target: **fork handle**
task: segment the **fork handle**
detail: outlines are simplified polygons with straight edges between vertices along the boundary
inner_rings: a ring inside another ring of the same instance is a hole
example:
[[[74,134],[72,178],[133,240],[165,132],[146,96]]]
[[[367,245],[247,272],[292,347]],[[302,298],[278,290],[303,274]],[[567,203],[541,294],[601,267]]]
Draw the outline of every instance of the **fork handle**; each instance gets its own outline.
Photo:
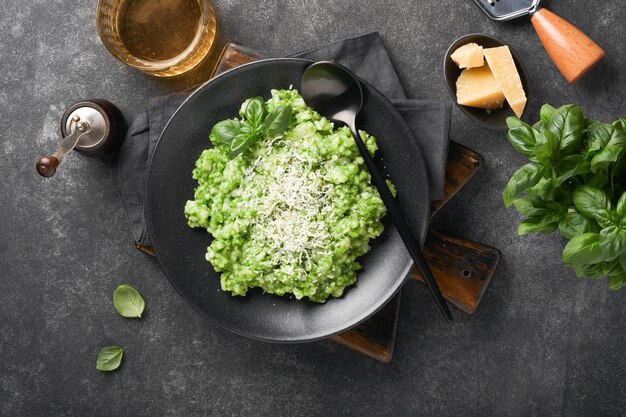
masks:
[[[569,83],[573,83],[584,75],[597,63],[604,57],[605,53],[603,49],[585,34],[570,23],[546,9],[542,8],[533,14],[531,21],[545,49],[557,68]]]

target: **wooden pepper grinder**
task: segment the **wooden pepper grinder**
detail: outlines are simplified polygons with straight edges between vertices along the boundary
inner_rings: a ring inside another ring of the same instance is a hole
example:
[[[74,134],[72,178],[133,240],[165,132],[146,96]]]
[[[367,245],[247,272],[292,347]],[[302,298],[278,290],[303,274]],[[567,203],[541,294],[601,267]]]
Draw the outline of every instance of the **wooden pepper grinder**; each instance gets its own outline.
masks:
[[[91,99],[74,103],[64,113],[61,122],[61,132],[63,139],[53,155],[43,156],[36,161],[36,170],[42,177],[50,177],[54,175],[62,157],[74,149],[78,152],[88,156],[103,157],[113,154],[120,146],[124,136],[126,128],[123,116],[117,107],[108,101],[100,99]]]

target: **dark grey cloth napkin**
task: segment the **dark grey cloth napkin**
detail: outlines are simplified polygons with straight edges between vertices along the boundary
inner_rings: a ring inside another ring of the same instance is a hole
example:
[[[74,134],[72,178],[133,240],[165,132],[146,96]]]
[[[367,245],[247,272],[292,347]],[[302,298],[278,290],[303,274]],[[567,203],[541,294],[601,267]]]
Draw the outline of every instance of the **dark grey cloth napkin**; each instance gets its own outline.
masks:
[[[378,31],[368,34],[343,40],[296,54],[290,56],[314,60],[332,60],[345,66],[370,83],[391,100],[413,131],[416,139],[419,143],[429,172],[431,196],[431,200],[440,200],[443,196],[451,110],[449,105],[439,102],[407,99]],[[144,193],[146,185],[149,160],[157,141],[169,118],[190,93],[178,93],[162,97],[151,98],[147,109],[134,120],[128,131],[114,163],[117,187],[130,221],[133,235],[137,244],[144,246],[151,246],[144,215]]]

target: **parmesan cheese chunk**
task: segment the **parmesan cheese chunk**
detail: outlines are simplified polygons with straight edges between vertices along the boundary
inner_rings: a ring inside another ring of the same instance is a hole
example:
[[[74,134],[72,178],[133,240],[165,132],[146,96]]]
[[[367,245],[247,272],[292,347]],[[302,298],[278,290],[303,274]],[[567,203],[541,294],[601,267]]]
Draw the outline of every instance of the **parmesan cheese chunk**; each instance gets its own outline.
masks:
[[[483,65],[482,67],[467,69],[463,70],[458,78],[456,83],[457,95],[457,102],[462,105],[486,109],[495,109],[501,107],[505,99],[505,97],[488,65]]]
[[[460,69],[469,68],[480,67],[484,65],[484,60],[483,47],[475,43],[469,43],[460,47],[453,52],[450,57],[457,65]]]
[[[525,107],[527,100],[519,75],[512,56],[508,46],[503,46],[495,48],[488,48],[484,49],[484,54],[488,64],[497,82],[497,84],[502,91],[507,101],[517,116],[521,117]]]

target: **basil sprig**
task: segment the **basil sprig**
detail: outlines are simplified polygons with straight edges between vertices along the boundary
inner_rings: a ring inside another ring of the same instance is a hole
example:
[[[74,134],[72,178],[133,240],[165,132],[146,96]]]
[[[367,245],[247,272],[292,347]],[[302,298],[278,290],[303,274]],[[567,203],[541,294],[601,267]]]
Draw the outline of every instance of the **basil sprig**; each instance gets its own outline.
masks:
[[[241,119],[229,119],[221,121],[213,126],[210,136],[213,143],[222,143],[230,146],[230,153],[232,159],[240,154],[266,135],[275,136],[285,131],[289,126],[293,111],[291,106],[278,106],[268,113],[268,109],[262,97],[255,97],[245,101],[240,112]]]
[[[514,117],[507,119],[509,128],[508,139],[515,149],[530,160],[512,175],[503,191],[503,199],[506,206],[514,205],[518,212],[526,217],[517,228],[520,235],[531,233],[550,233],[556,230],[563,236],[570,239],[563,251],[562,259],[565,264],[573,268],[578,276],[593,279],[609,277],[609,288],[618,289],[626,284],[626,157],[626,116],[611,124],[603,123],[585,118],[580,107],[573,105],[566,105],[559,108],[544,104],[540,112],[540,119],[533,127]]]

